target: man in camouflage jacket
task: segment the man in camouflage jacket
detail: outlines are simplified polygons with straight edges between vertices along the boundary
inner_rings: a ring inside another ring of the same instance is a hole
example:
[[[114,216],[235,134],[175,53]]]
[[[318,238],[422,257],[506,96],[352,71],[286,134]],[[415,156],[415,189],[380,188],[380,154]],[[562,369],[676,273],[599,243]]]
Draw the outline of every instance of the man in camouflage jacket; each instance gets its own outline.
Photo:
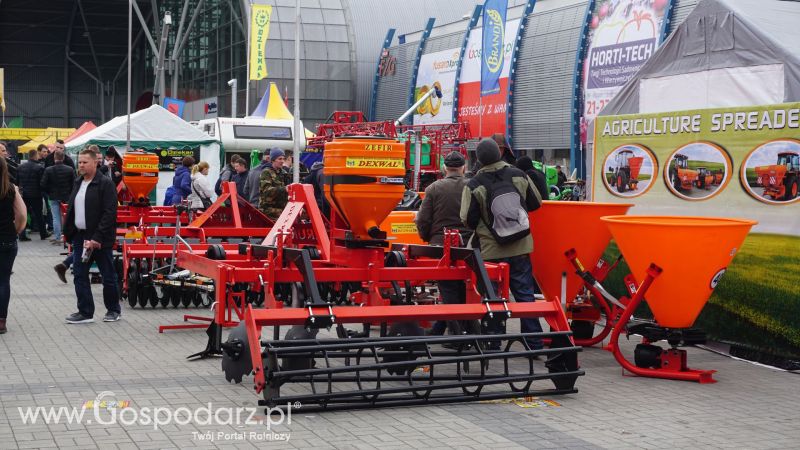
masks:
[[[287,180],[285,173],[282,169],[285,162],[285,152],[279,148],[273,148],[270,152],[270,162],[264,168],[260,176],[260,202],[259,207],[264,214],[274,220],[280,216],[288,201],[288,192],[286,188]]]

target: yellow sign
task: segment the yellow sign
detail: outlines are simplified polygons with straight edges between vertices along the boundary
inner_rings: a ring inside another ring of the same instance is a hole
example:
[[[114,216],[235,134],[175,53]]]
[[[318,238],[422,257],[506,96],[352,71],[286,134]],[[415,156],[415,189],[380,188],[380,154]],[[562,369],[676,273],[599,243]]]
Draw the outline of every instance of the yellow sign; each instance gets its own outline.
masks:
[[[391,234],[414,234],[414,235],[418,234],[418,230],[415,223],[411,222],[412,223],[391,223]]]
[[[143,237],[143,232],[141,231],[127,231],[124,236],[125,239],[142,239]]]
[[[404,168],[404,159],[384,158],[346,158],[346,167],[351,168]]]
[[[129,164],[125,164],[123,168],[127,169],[154,170],[157,171],[158,169],[158,163],[133,163]]]
[[[250,46],[249,53],[250,69],[249,80],[260,80],[266,78],[268,75],[266,64],[265,46],[268,38],[270,21],[272,13],[272,5],[259,5],[253,4],[251,12],[250,37]]]
[[[0,108],[1,108],[4,113],[6,109],[6,107],[4,93],[4,69],[0,67]]]

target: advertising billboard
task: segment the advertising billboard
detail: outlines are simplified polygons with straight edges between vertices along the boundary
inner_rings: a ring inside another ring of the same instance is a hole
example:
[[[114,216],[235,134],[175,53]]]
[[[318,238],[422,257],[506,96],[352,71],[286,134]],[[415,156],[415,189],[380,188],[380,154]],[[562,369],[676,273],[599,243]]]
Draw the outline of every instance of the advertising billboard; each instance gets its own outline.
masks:
[[[505,23],[503,46],[503,56],[504,60],[499,80],[499,92],[481,96],[481,74],[482,40],[483,32],[482,28],[475,28],[470,32],[459,79],[458,121],[469,122],[472,136],[477,137],[485,137],[495,133],[505,133],[508,86],[508,80],[514,43],[520,23],[519,18]]]
[[[670,0],[604,0],[596,3],[591,20],[587,39],[588,47],[583,67],[583,101],[584,105],[583,116],[586,123],[591,123],[603,108],[653,54],[660,43],[665,12],[669,11]]]
[[[453,122],[453,111],[456,73],[460,49],[455,48],[432,53],[424,54],[421,58],[417,79],[415,99],[419,98],[435,87],[441,90],[442,98],[431,96],[428,100],[418,107],[415,112],[413,121],[415,125],[420,124],[441,124]]]
[[[800,239],[800,103],[693,110],[662,113],[598,117],[596,121],[593,173],[594,201],[633,204],[631,215],[688,216],[738,218],[758,221],[696,323],[716,340],[728,341],[794,358],[800,358]],[[683,243],[682,256],[687,261],[702,260],[707,253],[703,245],[690,239]]]

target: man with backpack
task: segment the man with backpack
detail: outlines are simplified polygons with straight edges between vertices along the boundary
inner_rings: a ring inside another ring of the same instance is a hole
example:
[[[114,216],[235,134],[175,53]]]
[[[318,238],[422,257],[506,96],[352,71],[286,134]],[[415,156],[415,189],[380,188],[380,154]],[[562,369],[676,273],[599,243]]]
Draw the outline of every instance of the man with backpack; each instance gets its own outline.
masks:
[[[498,144],[493,139],[484,139],[477,145],[476,156],[482,167],[466,185],[462,194],[460,217],[465,226],[475,231],[483,258],[490,262],[506,262],[510,267],[510,288],[516,302],[534,302],[534,284],[530,254],[533,250],[533,243],[528,216],[528,212],[538,209],[543,201],[533,183],[525,173],[503,161]],[[521,323],[521,333],[542,332],[538,318],[522,318]],[[532,349],[542,348],[542,341],[538,340],[527,340]],[[489,332],[497,334],[505,333],[504,327],[499,326]],[[489,349],[499,349],[499,341],[490,343]]]

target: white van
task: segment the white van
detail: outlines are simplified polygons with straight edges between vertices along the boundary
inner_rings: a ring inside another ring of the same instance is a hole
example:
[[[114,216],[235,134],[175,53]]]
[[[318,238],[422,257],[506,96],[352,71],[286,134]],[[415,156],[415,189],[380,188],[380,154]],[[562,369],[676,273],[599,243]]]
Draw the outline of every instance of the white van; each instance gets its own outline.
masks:
[[[232,154],[239,154],[249,161],[249,154],[254,148],[261,151],[278,146],[289,154],[294,149],[293,120],[269,120],[261,118],[234,118],[218,117],[201,120],[197,123],[197,128],[206,133],[211,137],[219,141],[225,152],[225,162],[230,161]],[[306,144],[305,136],[301,134],[299,143],[302,150]]]

